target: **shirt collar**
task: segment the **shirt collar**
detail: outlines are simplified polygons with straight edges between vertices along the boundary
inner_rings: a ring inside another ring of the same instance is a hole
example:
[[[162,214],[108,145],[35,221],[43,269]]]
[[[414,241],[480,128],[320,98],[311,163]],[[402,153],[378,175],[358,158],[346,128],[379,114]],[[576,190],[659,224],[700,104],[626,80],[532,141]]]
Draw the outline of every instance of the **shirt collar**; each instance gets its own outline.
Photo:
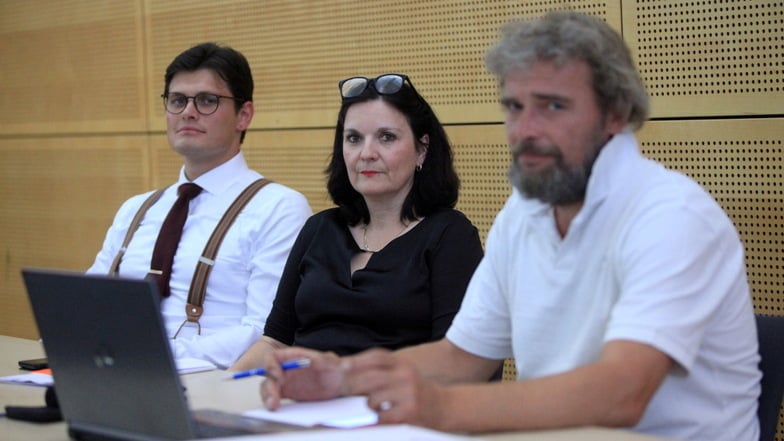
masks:
[[[614,135],[612,139],[605,144],[599,154],[593,166],[586,190],[584,208],[591,208],[601,203],[613,190],[613,185],[628,185],[627,179],[634,177],[624,176],[627,174],[624,165],[629,163],[627,158],[640,155],[636,139],[632,130],[628,129],[618,134]]]
[[[207,192],[213,194],[220,194],[227,189],[242,176],[244,171],[249,169],[243,155],[242,150],[233,157],[224,163],[201,175],[193,181],[189,181],[185,175],[185,166],[181,168],[177,185],[189,182],[193,182],[201,187]]]

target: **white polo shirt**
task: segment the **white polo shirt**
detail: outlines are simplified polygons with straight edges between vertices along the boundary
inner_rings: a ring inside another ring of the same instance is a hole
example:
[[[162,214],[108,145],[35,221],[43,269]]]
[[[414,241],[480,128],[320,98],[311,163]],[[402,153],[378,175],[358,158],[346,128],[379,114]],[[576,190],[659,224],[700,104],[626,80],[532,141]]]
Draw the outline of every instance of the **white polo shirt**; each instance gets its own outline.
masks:
[[[446,338],[467,352],[492,359],[515,358],[519,381],[558,373],[598,360],[604,342],[621,339],[650,344],[670,356],[676,363],[653,398],[635,431],[680,439],[714,441],[758,440],[756,410],[760,379],[755,322],[745,270],[744,250],[732,223],[711,196],[692,180],[641,156],[633,134],[625,133],[615,136],[601,151],[589,181],[585,203],[562,239],[556,229],[552,207],[535,200],[525,199],[515,190],[494,222],[486,243],[486,255],[475,272],[459,312]]]

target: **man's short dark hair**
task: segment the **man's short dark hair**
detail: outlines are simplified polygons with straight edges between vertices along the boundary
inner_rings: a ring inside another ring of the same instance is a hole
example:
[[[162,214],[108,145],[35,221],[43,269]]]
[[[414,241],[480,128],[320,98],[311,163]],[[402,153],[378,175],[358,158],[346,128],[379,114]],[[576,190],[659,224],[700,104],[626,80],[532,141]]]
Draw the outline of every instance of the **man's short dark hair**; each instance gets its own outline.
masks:
[[[176,74],[182,72],[190,72],[202,69],[208,69],[217,73],[226,83],[233,97],[238,98],[235,102],[235,110],[239,110],[245,102],[253,100],[254,83],[249,63],[243,54],[227,46],[222,46],[213,42],[205,42],[192,47],[179,54],[168,66],[165,73],[165,82],[164,95],[168,94],[171,81]],[[245,132],[243,130],[240,141],[244,140]]]

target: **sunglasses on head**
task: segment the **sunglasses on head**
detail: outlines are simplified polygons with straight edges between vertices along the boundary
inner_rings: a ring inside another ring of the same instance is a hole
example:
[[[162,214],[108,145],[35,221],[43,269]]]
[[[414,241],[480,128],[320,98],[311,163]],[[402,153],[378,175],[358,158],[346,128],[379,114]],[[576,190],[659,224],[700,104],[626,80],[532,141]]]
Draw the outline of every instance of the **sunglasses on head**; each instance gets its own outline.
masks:
[[[360,96],[368,87],[372,87],[379,95],[390,95],[398,93],[403,87],[404,82],[408,81],[413,91],[417,92],[411,81],[407,75],[390,73],[381,75],[375,78],[357,77],[352,77],[339,81],[339,87],[342,99],[353,98]]]

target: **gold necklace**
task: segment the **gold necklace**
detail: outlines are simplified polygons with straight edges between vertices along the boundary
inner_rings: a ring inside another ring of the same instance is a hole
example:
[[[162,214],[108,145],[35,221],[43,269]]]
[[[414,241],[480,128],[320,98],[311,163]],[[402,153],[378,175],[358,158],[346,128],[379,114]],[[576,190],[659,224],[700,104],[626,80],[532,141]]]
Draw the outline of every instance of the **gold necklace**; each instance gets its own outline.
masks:
[[[367,233],[368,225],[366,224],[362,227],[363,231],[363,237],[362,250],[369,253],[375,253],[381,250],[380,249],[376,250],[371,250],[368,245],[367,238]],[[410,224],[404,224],[400,232],[393,237],[390,241],[395,239],[400,236],[409,228]]]
[[[363,251],[371,253],[375,253],[375,251],[369,249],[369,247],[367,241],[367,225],[363,225],[363,245],[362,247]]]

